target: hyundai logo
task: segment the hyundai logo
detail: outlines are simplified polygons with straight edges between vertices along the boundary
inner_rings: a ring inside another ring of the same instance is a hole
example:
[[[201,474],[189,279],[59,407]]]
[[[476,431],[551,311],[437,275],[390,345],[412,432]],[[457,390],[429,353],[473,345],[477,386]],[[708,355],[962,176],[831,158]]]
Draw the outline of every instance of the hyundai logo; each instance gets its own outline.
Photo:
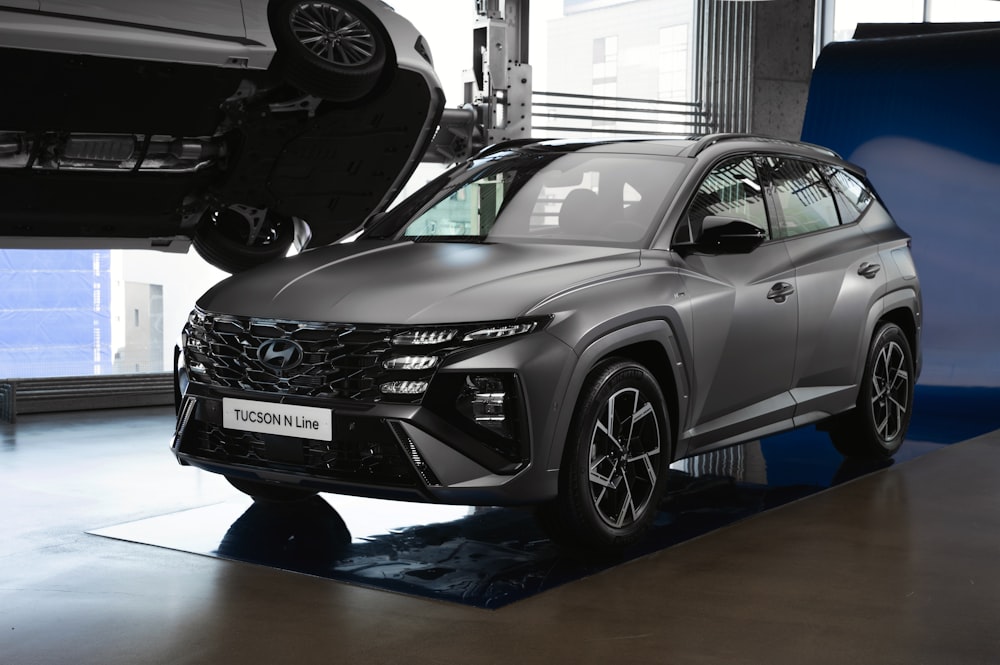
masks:
[[[293,341],[288,340],[272,339],[261,345],[258,352],[258,357],[261,363],[271,369],[279,371],[292,369],[298,366],[304,360],[304,352],[300,345]]]

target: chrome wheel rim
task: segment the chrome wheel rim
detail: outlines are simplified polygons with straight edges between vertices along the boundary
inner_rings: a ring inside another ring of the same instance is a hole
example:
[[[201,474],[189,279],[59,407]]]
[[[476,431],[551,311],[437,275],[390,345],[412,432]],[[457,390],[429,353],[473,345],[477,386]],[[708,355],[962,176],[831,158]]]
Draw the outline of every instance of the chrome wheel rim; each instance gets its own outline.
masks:
[[[648,509],[657,480],[657,470],[661,451],[660,428],[653,406],[637,388],[625,388],[615,393],[609,398],[595,424],[589,446],[589,485],[592,502],[600,518],[608,525],[617,529],[626,528],[641,518]]]
[[[889,342],[880,349],[875,359],[872,372],[871,383],[872,394],[871,405],[873,420],[877,436],[884,442],[893,441],[902,431],[909,405],[910,385],[910,374],[905,355],[900,345],[895,342]]]
[[[302,46],[318,58],[333,65],[353,67],[364,65],[372,61],[376,53],[376,44],[374,35],[365,23],[355,15],[336,5],[325,2],[304,2],[295,6],[289,17],[291,30]]]

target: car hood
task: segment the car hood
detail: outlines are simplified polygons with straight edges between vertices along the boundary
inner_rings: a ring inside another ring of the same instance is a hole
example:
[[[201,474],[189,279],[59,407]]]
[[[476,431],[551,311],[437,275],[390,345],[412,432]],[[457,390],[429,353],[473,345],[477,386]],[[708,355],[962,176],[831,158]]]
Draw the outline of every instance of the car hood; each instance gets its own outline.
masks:
[[[601,247],[531,244],[478,244],[435,242],[365,242],[326,246],[228,278],[211,289],[197,303],[205,311],[263,318],[381,324],[434,324],[507,319],[531,313],[533,307],[549,297],[607,275],[639,266],[639,250]]]

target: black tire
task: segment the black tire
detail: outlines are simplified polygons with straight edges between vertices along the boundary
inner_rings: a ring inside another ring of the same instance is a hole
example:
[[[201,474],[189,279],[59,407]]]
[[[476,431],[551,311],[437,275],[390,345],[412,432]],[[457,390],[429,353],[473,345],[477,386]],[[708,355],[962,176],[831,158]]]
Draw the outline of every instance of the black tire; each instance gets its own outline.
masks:
[[[294,239],[294,224],[290,218],[269,214],[263,219],[252,219],[250,214],[230,208],[220,210],[206,212],[195,230],[193,245],[197,252],[210,264],[229,273],[241,272],[286,255]]]
[[[337,102],[351,102],[362,98],[374,89],[388,61],[389,43],[378,20],[363,6],[353,0],[278,0],[272,4],[269,14],[271,29],[277,48],[275,65],[287,81],[307,94]]]
[[[903,441],[909,424],[913,404],[914,365],[909,341],[899,326],[888,322],[877,329],[868,352],[856,407],[837,417],[828,426],[829,435],[835,447],[846,457],[869,459],[888,459],[898,450]]]
[[[268,483],[262,481],[236,477],[226,476],[227,481],[235,488],[251,497],[256,501],[276,503],[287,503],[306,500],[316,495],[317,491]]]
[[[539,508],[538,515],[541,524],[558,543],[582,548],[585,553],[603,554],[615,552],[639,539],[656,516],[665,489],[671,451],[669,415],[663,394],[655,378],[645,367],[629,360],[614,358],[600,363],[589,376],[576,406],[561,466],[559,492],[556,500]]]

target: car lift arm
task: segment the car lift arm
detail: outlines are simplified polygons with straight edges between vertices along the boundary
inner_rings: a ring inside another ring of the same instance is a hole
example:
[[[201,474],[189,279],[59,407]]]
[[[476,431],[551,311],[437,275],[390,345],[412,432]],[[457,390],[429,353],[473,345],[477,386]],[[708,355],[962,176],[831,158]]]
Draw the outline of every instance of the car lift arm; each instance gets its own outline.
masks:
[[[422,161],[440,163],[453,163],[466,159],[484,146],[511,139],[529,138],[531,134],[531,101],[532,79],[528,56],[529,0],[475,0],[477,16],[473,30],[472,69],[466,72],[464,105],[459,109],[445,109],[437,134]]]

